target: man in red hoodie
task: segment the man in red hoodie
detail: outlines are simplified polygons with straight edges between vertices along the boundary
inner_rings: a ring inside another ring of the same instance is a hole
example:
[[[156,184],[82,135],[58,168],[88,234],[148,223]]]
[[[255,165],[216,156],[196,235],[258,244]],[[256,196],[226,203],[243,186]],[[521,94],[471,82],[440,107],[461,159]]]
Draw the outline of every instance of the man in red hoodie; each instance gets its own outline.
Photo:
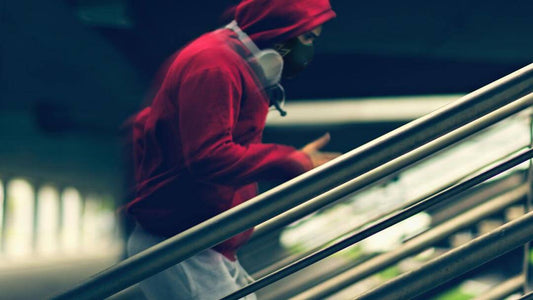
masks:
[[[139,224],[128,241],[128,253],[135,254],[245,201],[257,195],[257,180],[286,180],[303,173],[339,155],[334,153],[326,153],[319,151],[329,140],[328,134],[299,150],[285,145],[260,143],[269,107],[273,105],[282,111],[278,103],[285,97],[279,81],[282,76],[291,77],[304,68],[313,56],[313,41],[321,34],[322,24],[335,17],[328,0],[244,0],[236,8],[234,21],[226,27],[203,35],[178,52],[173,58],[163,81],[151,105],[136,116],[133,128],[136,189],[136,197],[126,208]],[[235,252],[251,236],[252,228],[228,240],[142,282],[140,287],[149,299],[218,299],[245,285],[250,279],[237,260]]]

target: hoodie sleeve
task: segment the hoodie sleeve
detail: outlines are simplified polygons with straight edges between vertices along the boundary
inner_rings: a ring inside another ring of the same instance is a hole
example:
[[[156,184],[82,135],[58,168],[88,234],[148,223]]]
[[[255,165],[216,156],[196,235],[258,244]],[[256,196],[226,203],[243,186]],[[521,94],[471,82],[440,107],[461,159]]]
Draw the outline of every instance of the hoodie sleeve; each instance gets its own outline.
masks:
[[[242,92],[240,81],[229,71],[218,68],[208,68],[187,76],[180,84],[178,100],[179,122],[179,130],[185,163],[190,172],[200,180],[223,184],[241,185],[261,180],[286,180],[312,169],[310,158],[304,153],[286,145],[256,143],[244,146],[234,142],[232,133],[239,110]]]

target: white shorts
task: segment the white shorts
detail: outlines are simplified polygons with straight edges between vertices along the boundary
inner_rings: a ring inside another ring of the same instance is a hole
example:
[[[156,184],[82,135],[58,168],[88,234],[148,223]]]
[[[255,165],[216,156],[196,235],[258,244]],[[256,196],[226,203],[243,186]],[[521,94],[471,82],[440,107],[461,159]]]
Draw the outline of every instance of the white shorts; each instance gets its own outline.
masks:
[[[140,287],[147,299],[152,300],[182,299],[193,300],[213,300],[222,298],[248,284],[253,280],[242,267],[238,261],[231,261],[221,254],[211,249],[207,249],[139,283]],[[137,225],[130,237],[127,246],[128,255],[131,256],[144,250],[164,240],[164,238],[149,234]],[[255,294],[251,294],[241,299],[250,300],[256,300]]]

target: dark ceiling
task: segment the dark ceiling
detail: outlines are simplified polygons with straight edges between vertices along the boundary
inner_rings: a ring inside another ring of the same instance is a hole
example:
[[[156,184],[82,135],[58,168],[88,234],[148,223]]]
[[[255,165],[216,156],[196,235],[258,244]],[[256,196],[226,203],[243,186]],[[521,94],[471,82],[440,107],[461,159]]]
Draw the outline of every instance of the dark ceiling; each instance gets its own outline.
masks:
[[[200,34],[224,24],[223,12],[237,1],[221,0],[175,1],[151,0],[72,0],[68,1],[4,0],[0,5],[1,61],[0,108],[6,110],[27,110],[34,114],[40,125],[47,130],[71,130],[104,133],[114,132],[125,118],[140,107],[153,74],[168,55]],[[450,0],[446,1],[409,0],[401,1],[373,1],[331,0],[338,18],[327,24],[318,45],[315,61],[298,79],[284,83],[290,99],[301,99],[447,93],[467,93],[531,62],[533,55],[533,42],[531,38],[533,1]]]

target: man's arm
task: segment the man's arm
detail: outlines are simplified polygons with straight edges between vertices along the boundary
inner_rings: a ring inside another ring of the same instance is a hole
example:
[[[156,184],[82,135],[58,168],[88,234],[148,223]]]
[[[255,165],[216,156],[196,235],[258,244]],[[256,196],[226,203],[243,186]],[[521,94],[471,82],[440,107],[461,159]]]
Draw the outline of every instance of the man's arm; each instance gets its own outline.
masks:
[[[285,145],[256,143],[244,146],[233,141],[232,132],[235,125],[234,120],[239,111],[242,91],[238,80],[232,77],[231,72],[214,67],[198,71],[182,81],[179,87],[179,126],[185,160],[187,166],[191,173],[199,179],[216,183],[240,185],[261,180],[286,180],[311,169],[314,165],[309,153]]]

